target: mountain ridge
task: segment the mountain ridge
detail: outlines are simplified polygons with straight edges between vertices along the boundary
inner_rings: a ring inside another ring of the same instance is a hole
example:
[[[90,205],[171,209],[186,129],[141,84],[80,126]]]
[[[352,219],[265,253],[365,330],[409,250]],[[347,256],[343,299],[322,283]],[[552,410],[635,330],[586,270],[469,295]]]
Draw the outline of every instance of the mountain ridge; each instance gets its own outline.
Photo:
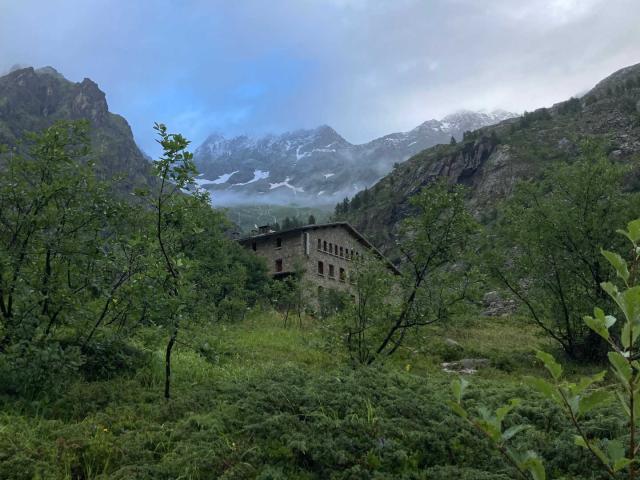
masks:
[[[603,144],[610,158],[617,161],[634,162],[640,159],[640,63],[621,69],[599,82],[582,97],[570,99],[472,132],[456,145],[439,145],[426,149],[404,162],[369,189],[366,195],[359,193],[349,202],[343,202],[336,207],[337,218],[349,221],[388,253],[393,251],[395,239],[402,220],[411,214],[410,197],[438,178],[444,178],[449,182],[467,185],[470,193],[469,205],[476,217],[487,222],[493,218],[497,202],[510,195],[517,181],[535,178],[546,167],[558,161],[570,161],[579,154],[582,140],[592,138]]]
[[[397,164],[423,149],[438,143],[449,143],[451,136],[460,140],[465,132],[515,116],[501,109],[491,112],[475,112],[463,110],[447,116],[440,120],[429,120],[406,132],[395,132],[361,144],[353,144],[328,125],[254,137],[243,135],[227,138],[219,132],[212,133],[194,152],[195,161],[202,174],[198,181],[201,186],[212,191],[214,204],[228,205],[235,203],[297,203],[305,205],[330,204],[370,186],[390,171]]]

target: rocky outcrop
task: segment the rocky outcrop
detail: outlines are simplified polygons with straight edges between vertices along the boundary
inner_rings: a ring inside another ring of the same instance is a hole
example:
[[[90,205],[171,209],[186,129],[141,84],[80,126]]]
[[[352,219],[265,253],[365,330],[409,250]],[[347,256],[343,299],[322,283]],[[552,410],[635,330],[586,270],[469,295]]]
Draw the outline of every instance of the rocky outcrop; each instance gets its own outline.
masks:
[[[124,118],[109,112],[105,93],[101,91],[96,83],[87,78],[78,83],[70,82],[50,66],[35,70],[29,67],[17,69],[0,78],[0,144],[17,145],[25,132],[39,131],[49,126],[57,120],[73,120],[86,119],[90,122],[93,157],[100,174],[106,178],[118,177],[117,188],[121,191],[130,191],[137,186],[148,185],[154,182],[148,162],[135,144],[130,127]]]
[[[484,309],[482,313],[483,316],[494,317],[498,317],[510,315],[516,312],[518,306],[515,300],[511,298],[506,298],[500,293],[496,291],[490,291],[485,294],[483,298],[483,305]]]

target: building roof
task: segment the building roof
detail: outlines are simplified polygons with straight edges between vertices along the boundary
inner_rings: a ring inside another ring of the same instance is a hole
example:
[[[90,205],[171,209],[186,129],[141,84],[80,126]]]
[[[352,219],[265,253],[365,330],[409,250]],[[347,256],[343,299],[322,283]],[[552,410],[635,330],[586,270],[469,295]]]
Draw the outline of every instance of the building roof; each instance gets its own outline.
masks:
[[[348,222],[343,221],[341,222],[334,222],[319,224],[311,224],[294,228],[272,232],[255,234],[238,239],[241,244],[251,240],[269,238],[269,237],[278,236],[294,233],[333,227],[343,227],[345,228],[364,245],[371,250],[378,256],[385,261],[396,274],[400,274],[400,272],[396,266],[389,260],[372,244]]]

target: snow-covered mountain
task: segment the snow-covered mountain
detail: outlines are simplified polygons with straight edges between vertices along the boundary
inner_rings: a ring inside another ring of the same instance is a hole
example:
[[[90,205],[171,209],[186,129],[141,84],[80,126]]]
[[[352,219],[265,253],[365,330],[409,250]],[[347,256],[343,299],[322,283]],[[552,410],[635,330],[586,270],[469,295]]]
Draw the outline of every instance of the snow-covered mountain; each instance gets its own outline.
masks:
[[[301,130],[256,138],[245,136],[226,138],[219,134],[211,134],[195,152],[195,161],[201,174],[197,181],[201,186],[211,191],[214,204],[221,205],[256,203],[315,205],[332,204],[369,186],[391,171],[395,163],[403,162],[422,150],[437,144],[448,143],[453,135],[459,141],[465,132],[494,124],[517,115],[503,111],[495,111],[490,113],[462,111],[438,120],[430,120],[407,132],[395,133],[358,145],[351,144],[330,127],[325,125],[311,130]]]

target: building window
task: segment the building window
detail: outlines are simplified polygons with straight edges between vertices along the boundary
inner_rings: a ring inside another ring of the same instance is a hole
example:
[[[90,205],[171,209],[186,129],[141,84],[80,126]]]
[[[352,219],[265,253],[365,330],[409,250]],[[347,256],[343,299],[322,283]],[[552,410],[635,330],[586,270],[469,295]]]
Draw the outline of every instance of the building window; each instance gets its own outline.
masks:
[[[351,249],[350,254],[350,259],[353,260],[354,256],[354,251],[355,250]]]
[[[282,238],[278,237],[276,240],[276,248],[281,248],[282,246]]]
[[[334,265],[330,264],[329,267],[329,277],[334,279],[335,275]]]
[[[279,259],[275,260],[275,266],[276,272],[282,272],[283,270],[283,261],[282,259]]]
[[[339,254],[342,258],[344,255],[344,253],[342,245],[339,249],[339,253],[340,252]]]
[[[322,261],[318,261],[318,274],[320,275],[324,275],[324,265]]]
[[[253,241],[252,244],[252,249],[253,251],[257,251],[257,242]]]
[[[340,268],[339,271],[339,279],[341,282],[345,282],[346,277],[346,273],[344,268]]]
[[[323,249],[326,253],[327,251],[327,243],[325,240],[323,243]]]
[[[321,251],[322,243],[321,239],[318,239],[317,242],[317,249]]]
[[[333,254],[331,253],[333,253],[333,244],[331,243],[329,243],[329,253]]]

